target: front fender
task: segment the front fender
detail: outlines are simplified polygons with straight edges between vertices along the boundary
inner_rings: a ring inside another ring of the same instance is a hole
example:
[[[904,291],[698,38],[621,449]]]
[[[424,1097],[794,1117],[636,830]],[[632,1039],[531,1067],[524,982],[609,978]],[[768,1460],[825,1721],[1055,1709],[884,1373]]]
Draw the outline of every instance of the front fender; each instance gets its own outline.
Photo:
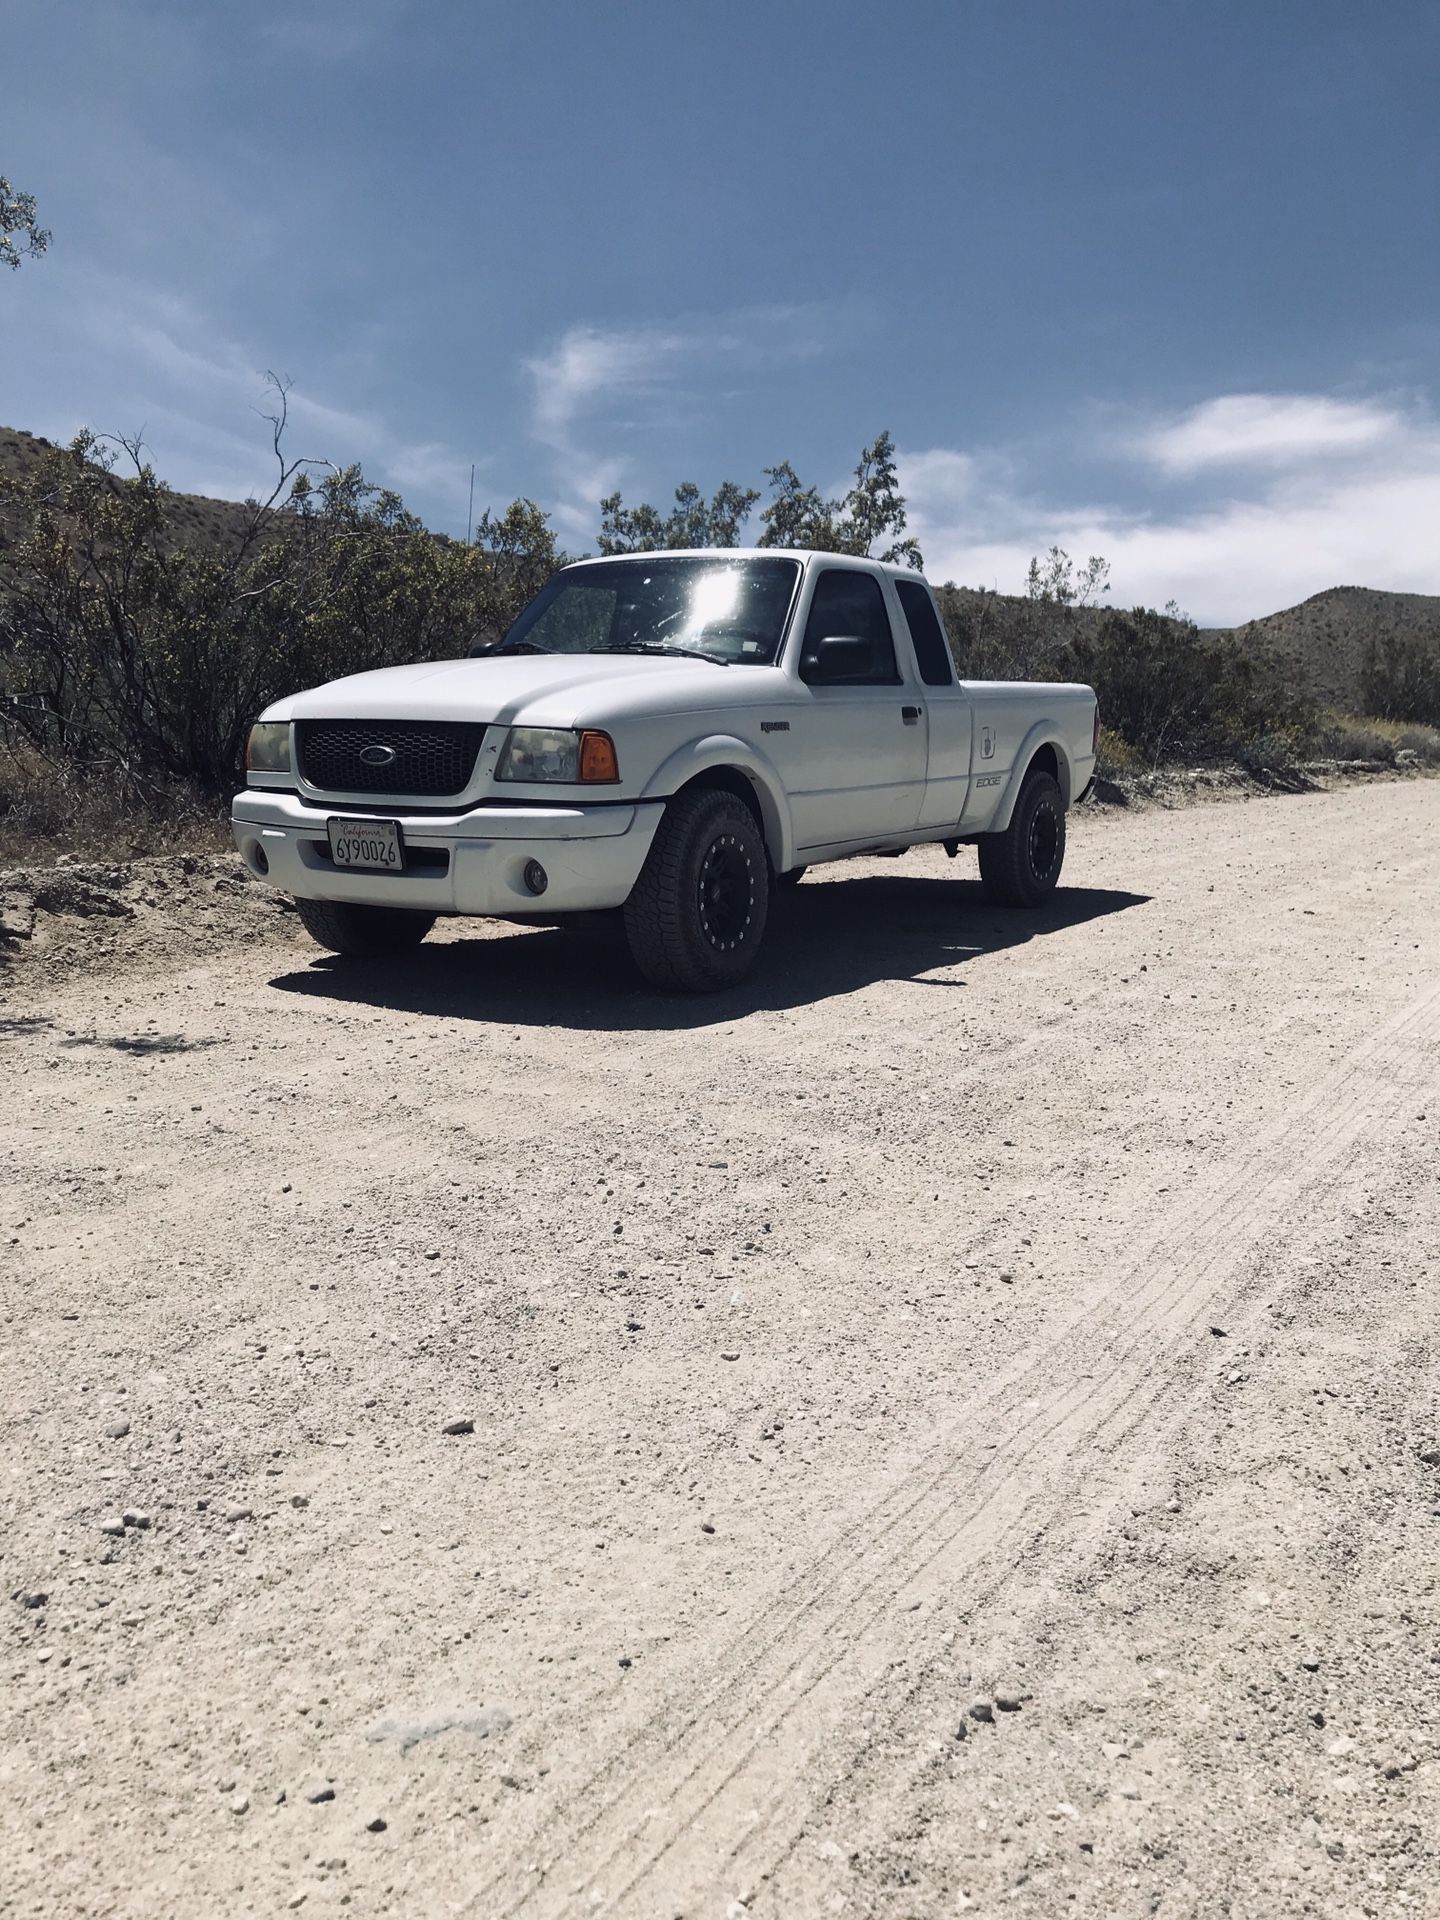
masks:
[[[1073,789],[1073,762],[1058,722],[1048,718],[1035,723],[1026,734],[1015,756],[1005,791],[992,819],[990,831],[999,832],[1008,827],[1027,773],[1037,751],[1047,745],[1053,748],[1059,771],[1059,782],[1065,807],[1069,810]]]
[[[751,744],[734,735],[714,734],[694,739],[672,753],[645,784],[644,799],[668,799],[702,773],[733,769],[746,776],[755,791],[771,863],[777,874],[787,871],[795,862],[794,836],[788,799],[782,779],[770,759]]]

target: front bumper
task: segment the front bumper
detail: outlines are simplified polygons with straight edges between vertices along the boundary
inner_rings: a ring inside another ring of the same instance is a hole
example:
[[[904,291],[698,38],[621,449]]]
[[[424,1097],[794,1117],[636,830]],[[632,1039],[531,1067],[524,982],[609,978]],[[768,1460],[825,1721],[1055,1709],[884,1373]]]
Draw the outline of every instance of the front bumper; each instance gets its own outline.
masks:
[[[605,910],[623,905],[638,877],[664,809],[663,802],[611,805],[486,806],[452,816],[374,812],[398,821],[406,853],[406,871],[396,875],[337,869],[330,858],[326,809],[287,793],[251,788],[234,797],[231,824],[234,841],[254,877],[300,898],[403,907],[439,914],[507,916]],[[525,869],[532,860],[544,868],[549,883],[539,897],[525,882]]]

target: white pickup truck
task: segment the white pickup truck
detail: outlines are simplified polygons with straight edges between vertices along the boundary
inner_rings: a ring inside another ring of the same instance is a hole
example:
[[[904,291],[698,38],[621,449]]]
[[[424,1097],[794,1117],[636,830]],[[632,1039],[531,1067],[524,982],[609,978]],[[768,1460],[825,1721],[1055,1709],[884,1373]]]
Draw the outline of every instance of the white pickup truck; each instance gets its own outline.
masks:
[[[532,920],[618,909],[638,969],[657,987],[705,992],[738,982],[757,961],[774,887],[795,883],[809,864],[929,843],[978,845],[981,881],[995,901],[1034,906],[1054,889],[1064,856],[1066,811],[1091,785],[1099,726],[1094,691],[1078,684],[958,682],[931,591],[914,571],[819,551],[652,552],[580,562],[559,572],[505,633],[462,659],[359,673],[270,706],[249,735],[247,788],[233,801],[232,834],[253,875],[294,895],[304,925],[321,945],[344,954],[375,954],[417,944],[442,914]]]

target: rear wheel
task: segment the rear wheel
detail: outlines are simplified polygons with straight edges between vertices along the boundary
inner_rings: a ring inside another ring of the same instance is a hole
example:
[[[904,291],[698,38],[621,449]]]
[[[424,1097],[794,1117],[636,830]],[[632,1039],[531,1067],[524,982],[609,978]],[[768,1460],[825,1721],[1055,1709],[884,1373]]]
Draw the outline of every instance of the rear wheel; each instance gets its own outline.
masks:
[[[296,898],[295,903],[301,922],[316,943],[336,953],[351,956],[372,956],[402,951],[418,946],[434,924],[435,915],[413,910],[361,904]]]
[[[696,789],[670,802],[623,912],[627,940],[637,967],[650,984],[665,989],[696,992],[714,991],[740,982],[755,964],[763,938],[768,907],[769,879],[765,844],[752,814],[740,799],[723,789]]]
[[[1032,773],[1024,784],[1007,829],[978,837],[980,877],[988,899],[1010,906],[1035,906],[1055,890],[1065,852],[1065,816],[1062,792],[1054,777],[1044,771]]]

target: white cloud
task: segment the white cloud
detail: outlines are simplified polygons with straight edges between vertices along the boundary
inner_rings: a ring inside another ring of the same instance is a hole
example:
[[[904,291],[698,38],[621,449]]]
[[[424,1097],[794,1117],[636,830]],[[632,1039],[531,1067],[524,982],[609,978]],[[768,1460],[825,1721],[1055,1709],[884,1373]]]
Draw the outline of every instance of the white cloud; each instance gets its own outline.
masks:
[[[1345,401],[1317,395],[1252,393],[1221,396],[1198,405],[1176,419],[1152,426],[1135,444],[1138,452],[1168,472],[1186,475],[1209,467],[1255,465],[1288,466],[1314,459],[1370,449],[1392,437],[1404,422],[1392,407]]]
[[[555,457],[559,495],[553,515],[563,539],[587,547],[594,539],[599,498],[619,487],[627,474],[636,441],[697,419],[724,398],[718,384],[813,357],[827,350],[847,316],[819,305],[748,309],[707,319],[608,328],[574,325],[549,350],[524,360],[532,391],[532,433]]]
[[[1179,603],[1204,624],[1239,624],[1341,583],[1440,593],[1440,428],[1422,405],[1365,405],[1314,396],[1219,396],[1179,422],[1160,422],[1130,441],[1133,469],[1124,474],[1126,501],[1058,502],[1045,492],[1045,475],[992,452],[955,454],[942,448],[901,455],[900,476],[931,577],[1020,592],[1030,557],[1058,544],[1079,560],[1098,553],[1110,561],[1114,605]],[[1154,450],[1174,447],[1166,436],[1187,423],[1198,423],[1190,499],[1177,507],[1170,489],[1151,506],[1130,504],[1156,465],[1174,471]],[[1256,451],[1199,459],[1195,453],[1223,443]],[[1239,486],[1232,468],[1249,458],[1250,474]]]

